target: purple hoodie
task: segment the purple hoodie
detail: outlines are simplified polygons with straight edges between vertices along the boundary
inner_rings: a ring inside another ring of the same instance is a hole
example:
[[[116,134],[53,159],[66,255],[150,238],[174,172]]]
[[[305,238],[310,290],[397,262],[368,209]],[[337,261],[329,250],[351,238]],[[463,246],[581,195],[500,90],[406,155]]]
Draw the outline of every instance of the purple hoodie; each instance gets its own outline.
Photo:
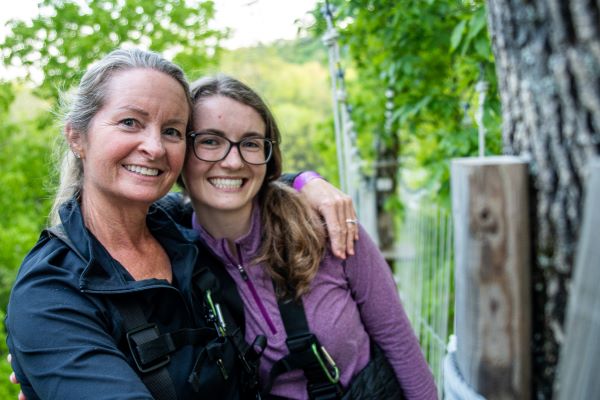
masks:
[[[346,388],[353,378],[370,360],[370,339],[376,342],[382,349],[393,368],[407,399],[437,399],[437,392],[433,377],[420,349],[419,344],[401,304],[389,266],[366,232],[361,227],[360,240],[355,243],[355,255],[347,259],[345,264],[327,251],[308,293],[303,296],[303,303],[309,327],[335,361],[341,372],[341,384]],[[252,263],[261,245],[261,227],[260,210],[255,204],[250,231],[235,241],[239,257],[231,253],[225,239],[215,239],[193,220],[193,226],[221,260],[234,280],[244,304],[246,339],[250,344],[259,333],[267,336],[268,344],[261,359],[260,378],[263,383],[268,380],[270,370],[275,362],[288,354],[285,329],[279,311],[272,281],[263,266]],[[271,394],[292,399],[308,399],[304,374],[300,369],[277,376]]]

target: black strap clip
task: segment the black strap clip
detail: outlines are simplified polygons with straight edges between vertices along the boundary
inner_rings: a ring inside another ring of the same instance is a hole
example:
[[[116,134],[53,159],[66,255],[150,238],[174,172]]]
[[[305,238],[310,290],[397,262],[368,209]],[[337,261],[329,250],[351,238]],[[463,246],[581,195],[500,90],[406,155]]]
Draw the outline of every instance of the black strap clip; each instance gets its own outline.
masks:
[[[147,324],[136,328],[126,333],[126,338],[134,361],[139,371],[143,373],[149,373],[165,366],[170,362],[170,357],[165,350],[152,352],[152,354],[145,352],[144,345],[161,337],[160,333],[156,324]]]
[[[309,383],[307,387],[308,394],[311,400],[336,400],[341,398],[343,391],[339,384],[324,383],[318,384],[313,384]]]
[[[313,343],[318,343],[315,335],[311,333],[305,333],[298,335],[289,337],[286,339],[286,343],[291,354],[292,353],[301,352],[305,351],[309,351]]]

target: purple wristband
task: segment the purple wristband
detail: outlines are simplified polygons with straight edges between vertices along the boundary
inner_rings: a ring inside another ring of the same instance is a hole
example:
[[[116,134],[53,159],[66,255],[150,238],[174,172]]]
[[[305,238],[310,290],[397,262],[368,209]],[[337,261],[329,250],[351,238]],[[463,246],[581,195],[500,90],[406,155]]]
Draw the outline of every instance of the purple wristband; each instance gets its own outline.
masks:
[[[315,171],[306,171],[301,173],[294,179],[293,183],[293,187],[297,192],[301,191],[305,184],[312,180],[317,178],[321,179],[325,179]]]

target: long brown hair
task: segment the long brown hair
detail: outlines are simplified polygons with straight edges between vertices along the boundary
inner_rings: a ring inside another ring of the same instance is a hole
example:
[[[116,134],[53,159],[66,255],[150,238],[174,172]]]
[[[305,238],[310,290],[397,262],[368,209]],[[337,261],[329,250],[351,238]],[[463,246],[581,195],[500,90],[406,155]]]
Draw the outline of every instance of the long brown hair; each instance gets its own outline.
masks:
[[[278,297],[291,297],[298,298],[307,292],[318,269],[325,250],[325,236],[319,220],[299,195],[292,189],[275,181],[281,176],[282,164],[281,152],[278,145],[281,141],[280,132],[274,117],[267,105],[257,93],[241,81],[226,75],[220,74],[202,78],[191,85],[192,102],[195,106],[211,96],[224,96],[251,107],[262,117],[266,128],[265,137],[275,141],[272,157],[267,164],[266,177],[258,194],[263,228],[262,245],[254,262],[264,264],[273,280]]]

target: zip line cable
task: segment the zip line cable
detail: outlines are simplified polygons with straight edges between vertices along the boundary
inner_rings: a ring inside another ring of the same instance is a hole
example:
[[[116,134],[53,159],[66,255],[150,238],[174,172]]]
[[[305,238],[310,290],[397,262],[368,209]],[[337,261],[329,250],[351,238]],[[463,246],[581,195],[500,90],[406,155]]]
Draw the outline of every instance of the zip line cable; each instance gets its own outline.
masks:
[[[350,194],[353,192],[348,169],[351,164],[352,145],[351,140],[355,135],[349,114],[348,109],[344,80],[344,72],[341,66],[338,39],[339,35],[334,25],[333,18],[333,9],[327,0],[324,5],[322,12],[327,24],[327,29],[323,37],[323,42],[328,48],[329,67],[331,79],[331,86],[333,102],[334,125],[336,141],[336,150],[340,183],[342,190]]]
[[[328,48],[328,54],[333,106],[333,114],[339,177],[341,189],[352,197],[361,223],[376,243],[378,242],[375,188],[375,177],[370,178],[360,170],[363,164],[356,145],[356,133],[354,124],[351,117],[351,108],[347,101],[347,95],[345,84],[344,70],[341,65],[338,41],[339,36],[334,24],[333,13],[333,6],[326,0],[321,12],[327,24],[327,29],[323,36],[323,42]]]

